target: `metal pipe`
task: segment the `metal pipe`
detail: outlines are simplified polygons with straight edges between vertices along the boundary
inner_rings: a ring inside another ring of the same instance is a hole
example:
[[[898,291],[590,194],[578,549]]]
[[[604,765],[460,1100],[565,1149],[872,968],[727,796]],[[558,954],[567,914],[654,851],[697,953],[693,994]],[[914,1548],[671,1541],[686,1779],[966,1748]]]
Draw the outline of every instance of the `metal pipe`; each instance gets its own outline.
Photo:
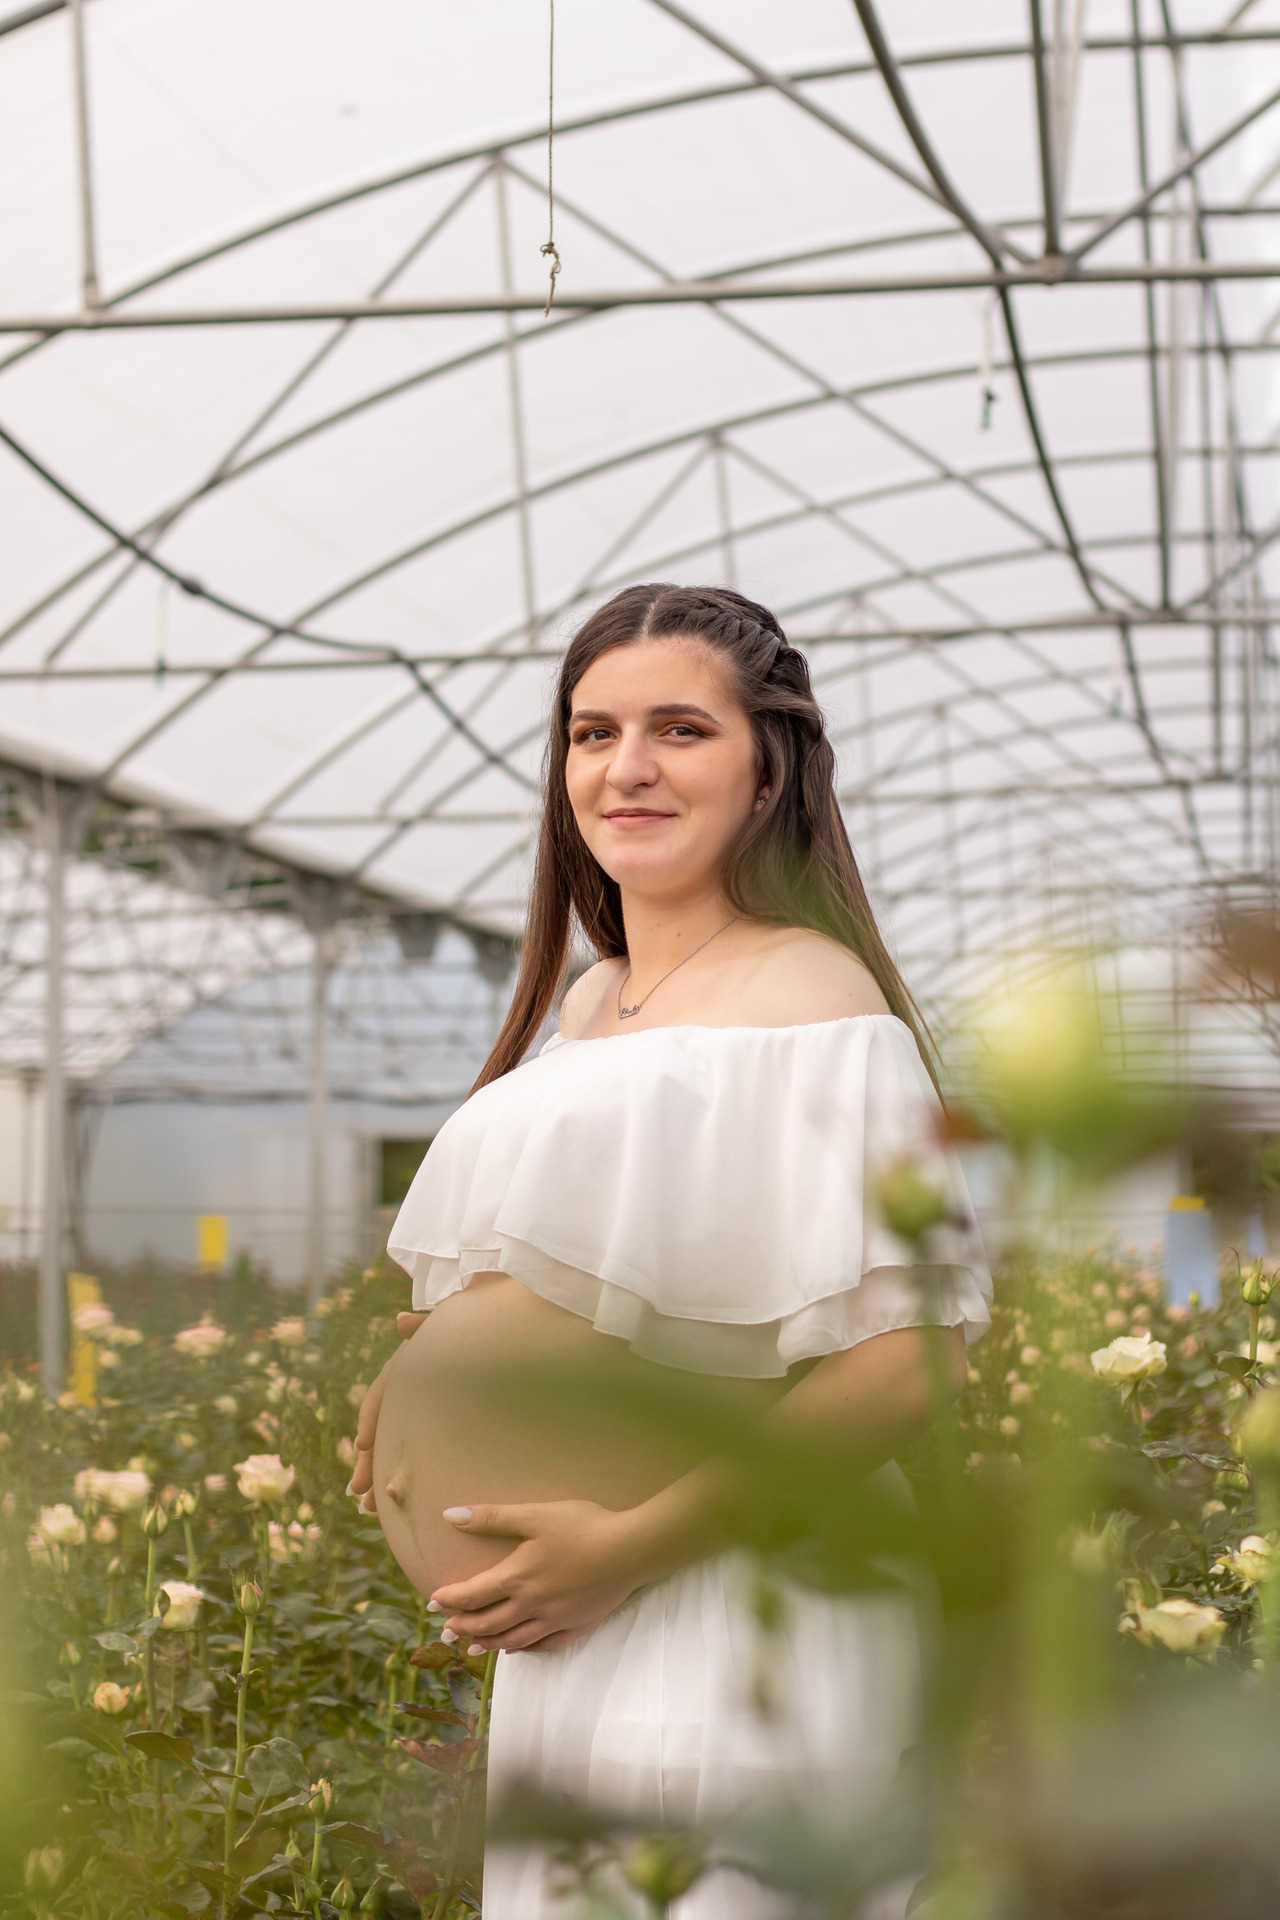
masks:
[[[1273,260],[1116,264],[1073,270],[1068,254],[1064,271],[1037,266],[916,275],[890,275],[804,280],[708,280],[616,289],[577,290],[557,294],[557,311],[600,312],[636,307],[999,290],[1018,287],[1076,287],[1280,279],[1280,269]],[[307,303],[272,306],[0,315],[0,334],[54,336],[63,333],[275,324],[298,325],[348,320],[407,319],[544,311],[545,294],[514,291],[446,296],[420,300]],[[1139,217],[1142,206],[1128,209],[1123,219]]]
[[[1116,230],[1145,211],[1152,203],[1180,181],[1193,174],[1204,163],[1280,102],[1280,87],[1271,93],[1199,149],[1191,153],[1173,169],[1126,206],[1096,227],[1083,242],[1070,250],[1067,259],[1077,262],[1083,259]]]
[[[1058,257],[1061,252],[1057,186],[1058,170],[1054,148],[1054,131],[1046,53],[1040,10],[1040,0],[1029,0],[1029,6],[1035,85],[1044,226],[1043,251],[1047,257]]]
[[[522,596],[527,647],[535,647],[538,635],[534,565],[528,497],[527,455],[518,342],[514,311],[508,307],[504,317],[504,343],[507,368]],[[501,156],[493,169],[502,288],[505,296],[513,294],[514,280],[509,217],[507,169]]]
[[[327,1071],[327,987],[333,952],[333,927],[317,923],[314,931],[310,986],[310,1018],[306,1258],[306,1309],[308,1318],[313,1320],[323,1294],[327,1269],[327,1148],[328,1096]]]
[[[84,25],[83,0],[69,0],[71,23],[80,228],[83,303],[87,310],[97,310],[100,300],[97,258],[89,114],[88,83]]]
[[[23,1098],[20,1155],[20,1180],[18,1251],[20,1262],[25,1263],[29,1255],[33,1216],[31,1181],[34,1159],[34,1096],[38,1077],[34,1068],[26,1067],[19,1072]]]
[[[38,1298],[38,1350],[42,1384],[48,1398],[56,1398],[64,1388],[65,1361],[63,1244],[65,1125],[64,994],[65,878],[60,798],[54,781],[45,779],[41,821],[45,846],[46,876],[46,987],[43,1200]]]

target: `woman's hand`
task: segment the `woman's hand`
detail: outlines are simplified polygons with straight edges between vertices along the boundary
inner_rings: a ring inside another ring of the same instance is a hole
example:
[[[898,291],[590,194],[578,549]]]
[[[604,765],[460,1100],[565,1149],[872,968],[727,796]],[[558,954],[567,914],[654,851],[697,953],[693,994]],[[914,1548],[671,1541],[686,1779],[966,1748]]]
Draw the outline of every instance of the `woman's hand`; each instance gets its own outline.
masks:
[[[514,1536],[520,1543],[497,1565],[468,1579],[443,1586],[431,1598],[432,1608],[448,1613],[444,1630],[469,1642],[471,1650],[549,1650],[567,1643],[620,1606],[646,1577],[639,1562],[629,1516],[581,1499],[550,1502],[451,1508],[444,1515],[463,1533],[486,1536]]]
[[[359,1499],[361,1512],[376,1512],[377,1503],[373,1488],[373,1450],[387,1374],[397,1355],[393,1354],[368,1388],[361,1403],[358,1419],[356,1438],[357,1459],[347,1491]],[[402,1341],[409,1340],[429,1316],[424,1313],[404,1312],[397,1315],[397,1325]]]

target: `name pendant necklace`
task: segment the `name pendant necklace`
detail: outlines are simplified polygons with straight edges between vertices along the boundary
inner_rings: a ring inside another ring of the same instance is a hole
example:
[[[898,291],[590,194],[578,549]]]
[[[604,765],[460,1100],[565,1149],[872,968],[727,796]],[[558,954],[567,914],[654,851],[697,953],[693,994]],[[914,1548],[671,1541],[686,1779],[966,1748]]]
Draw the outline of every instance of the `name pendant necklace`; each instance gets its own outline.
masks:
[[[647,1001],[662,983],[738,920],[742,916],[735,914],[726,922],[663,974],[637,1003],[628,1007],[622,1006],[622,992],[631,979],[631,968],[629,963],[627,973],[619,987],[617,1001],[617,1016],[621,1020],[633,1017],[639,1013]]]

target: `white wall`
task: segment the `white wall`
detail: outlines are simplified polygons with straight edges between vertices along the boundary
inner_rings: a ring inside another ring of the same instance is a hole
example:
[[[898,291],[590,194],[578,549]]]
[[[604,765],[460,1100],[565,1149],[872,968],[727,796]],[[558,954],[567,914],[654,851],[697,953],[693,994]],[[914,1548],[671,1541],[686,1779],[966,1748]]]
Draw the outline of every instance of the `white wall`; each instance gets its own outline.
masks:
[[[30,1087],[16,1074],[0,1074],[0,1261],[15,1261],[38,1256],[43,1182],[43,1101],[38,1084]]]
[[[227,1215],[231,1252],[246,1251],[284,1284],[299,1281],[304,1272],[307,1207],[307,1108],[304,1102],[283,1101],[235,1105],[169,1102],[122,1104],[104,1109],[94,1117],[84,1197],[84,1235],[89,1256],[123,1263],[150,1255],[184,1267],[196,1263],[198,1215]],[[448,1114],[449,1106],[382,1108],[369,1103],[331,1103],[325,1188],[328,1259],[332,1267],[351,1259],[366,1260],[374,1250],[378,1139],[429,1136]]]

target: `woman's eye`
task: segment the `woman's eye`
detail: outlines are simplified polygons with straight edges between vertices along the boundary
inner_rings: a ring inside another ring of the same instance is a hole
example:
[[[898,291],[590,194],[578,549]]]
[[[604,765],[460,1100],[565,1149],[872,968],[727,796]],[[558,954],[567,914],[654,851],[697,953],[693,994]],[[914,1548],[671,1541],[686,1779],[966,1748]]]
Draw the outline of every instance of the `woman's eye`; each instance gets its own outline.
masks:
[[[668,731],[675,736],[681,738],[700,738],[704,737],[700,729],[685,723],[675,723]]]
[[[579,745],[607,737],[608,730],[603,727],[586,728],[575,735],[571,739],[574,745]]]

